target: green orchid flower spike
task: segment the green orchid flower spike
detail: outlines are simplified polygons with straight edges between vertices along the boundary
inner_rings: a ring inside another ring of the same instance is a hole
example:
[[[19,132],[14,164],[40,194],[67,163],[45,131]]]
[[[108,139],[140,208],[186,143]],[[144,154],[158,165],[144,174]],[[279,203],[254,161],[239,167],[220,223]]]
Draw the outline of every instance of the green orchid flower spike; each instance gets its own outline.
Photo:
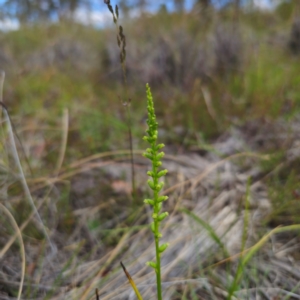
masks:
[[[159,245],[159,241],[162,236],[159,230],[160,228],[160,223],[168,216],[168,212],[161,212],[163,202],[169,198],[166,196],[160,195],[160,191],[162,190],[164,183],[158,179],[166,174],[168,170],[158,170],[162,164],[161,160],[164,156],[164,152],[159,152],[164,146],[164,144],[157,144],[158,132],[158,125],[156,118],[153,100],[149,84],[146,85],[148,118],[147,122],[148,128],[146,131],[146,135],[143,139],[148,142],[150,146],[143,155],[152,162],[152,170],[146,173],[152,178],[148,180],[148,184],[153,192],[153,199],[145,199],[144,203],[151,205],[153,208],[153,222],[151,225],[151,229],[154,235],[156,252],[156,262],[151,261],[146,263],[147,265],[153,267],[156,273],[157,285],[157,296],[158,300],[162,300],[161,277],[161,265],[160,260],[161,254],[168,248],[168,243]]]

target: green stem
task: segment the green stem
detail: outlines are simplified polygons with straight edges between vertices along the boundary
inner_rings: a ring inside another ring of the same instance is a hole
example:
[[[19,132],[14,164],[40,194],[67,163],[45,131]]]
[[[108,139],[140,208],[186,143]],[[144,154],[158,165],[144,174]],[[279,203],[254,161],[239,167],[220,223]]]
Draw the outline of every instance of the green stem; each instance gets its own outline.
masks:
[[[156,262],[157,266],[156,273],[157,291],[157,296],[158,300],[162,300],[162,296],[161,281],[161,270],[160,261],[159,244],[159,238],[157,237],[155,237],[156,256]],[[159,225],[160,224],[156,224],[158,228]],[[156,223],[158,223],[157,220]]]
[[[157,291],[157,296],[158,300],[162,300],[161,278],[161,273],[159,245],[159,227],[160,223],[158,219],[156,218],[154,219],[155,229],[155,239],[156,259],[156,266],[157,264],[156,271]],[[154,191],[154,203],[155,201],[154,209],[154,213],[157,217],[159,214],[158,191]],[[152,163],[152,168],[153,174],[157,174],[158,172],[158,168],[154,165],[156,164]],[[156,187],[158,184],[158,179],[156,176],[153,178],[154,184]],[[153,149],[155,154],[155,149],[156,143],[152,143],[152,151]],[[155,159],[152,161],[156,161],[156,154],[154,155]]]

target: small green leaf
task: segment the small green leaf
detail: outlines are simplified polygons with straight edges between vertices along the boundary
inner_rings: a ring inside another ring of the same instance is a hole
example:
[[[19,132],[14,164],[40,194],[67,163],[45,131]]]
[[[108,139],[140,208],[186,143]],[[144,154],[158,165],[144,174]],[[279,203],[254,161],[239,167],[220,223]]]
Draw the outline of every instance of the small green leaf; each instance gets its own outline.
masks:
[[[153,158],[152,154],[146,152],[142,154],[144,155],[143,156],[151,160],[153,160]]]
[[[161,214],[157,217],[158,221],[162,221],[163,220],[169,215],[168,212],[165,212]]]
[[[163,148],[164,147],[166,146],[163,144],[158,144],[156,147],[156,149],[157,151]]]
[[[159,232],[156,234],[155,232],[155,236],[158,238],[162,238],[162,234]]]
[[[148,181],[147,181],[149,186],[152,190],[156,190],[157,187],[155,185],[153,181],[149,179]]]
[[[164,169],[166,170],[161,170],[157,175],[158,179],[159,178],[167,174],[168,170]]]
[[[162,202],[158,203],[157,206],[158,212],[161,210],[162,206]]]
[[[152,171],[148,171],[147,174],[149,176],[154,177],[154,173]]]
[[[155,225],[153,221],[150,226],[151,228],[151,230],[154,234],[155,232]]]
[[[155,262],[151,261],[150,261],[145,264],[155,269],[157,269],[157,264]]]
[[[170,243],[165,243],[159,246],[159,252],[162,253],[168,248],[169,244]]]
[[[164,157],[165,153],[163,152],[161,152],[157,154],[156,157],[158,160],[159,160]]]
[[[164,182],[161,182],[157,184],[155,188],[155,189],[158,193],[163,187],[164,186]]]
[[[168,198],[168,196],[159,196],[157,200],[158,203],[160,203],[167,200]]]
[[[154,206],[154,200],[150,199],[145,199],[144,202],[146,204],[150,204],[148,205]]]

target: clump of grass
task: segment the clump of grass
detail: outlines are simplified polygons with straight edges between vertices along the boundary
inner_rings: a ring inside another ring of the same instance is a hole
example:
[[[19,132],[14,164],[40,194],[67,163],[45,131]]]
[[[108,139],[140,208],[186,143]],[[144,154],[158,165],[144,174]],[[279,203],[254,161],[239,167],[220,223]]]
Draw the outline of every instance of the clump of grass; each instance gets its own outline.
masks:
[[[151,225],[151,229],[154,235],[155,240],[156,258],[156,262],[152,261],[146,263],[156,271],[157,289],[157,295],[159,300],[162,300],[161,279],[161,264],[160,260],[161,254],[168,248],[168,243],[159,244],[159,241],[162,236],[159,230],[161,222],[168,216],[168,212],[161,212],[163,202],[169,198],[159,194],[165,184],[158,179],[167,174],[167,170],[159,170],[159,168],[162,164],[161,160],[165,153],[158,151],[164,147],[164,144],[157,144],[158,132],[158,125],[156,118],[153,100],[149,85],[147,84],[146,88],[147,90],[147,102],[148,118],[147,122],[148,128],[146,131],[147,135],[143,139],[149,143],[151,147],[147,149],[143,155],[152,162],[152,170],[146,173],[153,178],[148,180],[148,185],[153,191],[153,199],[146,199],[143,201],[153,207],[153,222]]]

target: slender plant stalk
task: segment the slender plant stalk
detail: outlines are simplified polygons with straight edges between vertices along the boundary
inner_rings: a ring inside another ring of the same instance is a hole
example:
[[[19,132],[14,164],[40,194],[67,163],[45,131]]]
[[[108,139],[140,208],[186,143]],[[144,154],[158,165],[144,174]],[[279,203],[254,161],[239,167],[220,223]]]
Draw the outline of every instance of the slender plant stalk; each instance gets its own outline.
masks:
[[[132,129],[131,104],[131,100],[128,96],[128,89],[126,71],[126,38],[124,34],[123,27],[118,23],[119,15],[119,9],[117,4],[114,10],[113,6],[110,4],[110,0],[104,0],[104,2],[107,6],[113,17],[113,21],[116,27],[118,33],[117,36],[117,40],[118,46],[120,50],[120,61],[122,69],[123,81],[124,88],[125,94],[125,101],[123,101],[123,104],[126,108],[126,121],[128,132],[129,144],[131,164],[131,170],[132,190],[132,195],[134,200],[136,196],[135,173],[134,165],[133,148]]]
[[[132,191],[132,195],[134,200],[136,198],[136,194],[135,175],[134,161],[133,152],[133,144],[132,133],[131,116],[131,112],[130,105],[127,105],[127,122],[129,141],[130,151],[131,165],[131,169]]]
[[[164,183],[158,179],[166,174],[167,170],[159,170],[160,166],[162,165],[161,160],[165,153],[158,151],[164,147],[164,144],[157,144],[158,132],[158,124],[156,119],[153,100],[149,84],[146,85],[148,118],[147,122],[148,128],[146,131],[146,135],[143,139],[148,142],[150,146],[143,155],[152,162],[152,170],[147,172],[148,176],[153,177],[147,181],[149,186],[153,191],[153,199],[145,199],[144,203],[151,205],[153,209],[151,229],[154,235],[155,240],[156,262],[151,261],[146,263],[156,271],[157,291],[157,296],[158,300],[162,300],[161,275],[161,255],[167,248],[169,244],[165,243],[160,245],[159,241],[162,236],[160,232],[160,223],[168,216],[168,212],[161,212],[163,202],[169,198],[166,196],[160,195],[160,191],[162,190]]]

